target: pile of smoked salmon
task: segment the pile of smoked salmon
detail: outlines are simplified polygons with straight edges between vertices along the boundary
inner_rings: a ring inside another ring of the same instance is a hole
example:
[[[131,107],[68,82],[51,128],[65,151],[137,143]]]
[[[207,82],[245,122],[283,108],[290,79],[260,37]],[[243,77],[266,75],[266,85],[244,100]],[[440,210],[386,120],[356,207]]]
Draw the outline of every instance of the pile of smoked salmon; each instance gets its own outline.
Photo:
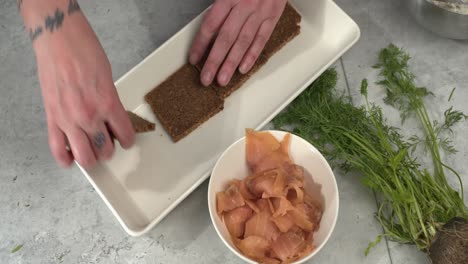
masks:
[[[246,130],[246,160],[251,174],[242,180],[235,179],[231,181],[223,192],[217,193],[216,198],[217,213],[223,220],[236,246],[246,257],[262,263],[289,263],[300,259],[314,250],[313,239],[314,232],[318,229],[322,214],[321,207],[304,188],[304,171],[302,167],[293,163],[289,155],[289,147],[291,135],[287,133],[280,143],[270,132],[256,132],[252,130]]]

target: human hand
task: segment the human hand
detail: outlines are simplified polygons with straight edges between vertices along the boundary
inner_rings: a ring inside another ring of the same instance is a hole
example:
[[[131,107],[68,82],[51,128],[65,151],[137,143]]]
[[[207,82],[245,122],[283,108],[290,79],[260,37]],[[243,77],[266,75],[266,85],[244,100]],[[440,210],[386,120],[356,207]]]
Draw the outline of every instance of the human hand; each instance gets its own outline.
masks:
[[[210,85],[215,78],[220,85],[224,86],[228,84],[237,68],[243,74],[247,73],[253,66],[271,35],[278,21],[287,2],[286,0],[216,0],[211,9],[207,12],[200,29],[192,45],[189,56],[189,60],[191,64],[195,64],[199,63],[213,39],[215,39],[214,44],[204,65],[201,74],[201,82],[206,86]]]
[[[50,148],[57,162],[63,166],[69,166],[74,158],[82,167],[89,168],[95,165],[98,160],[106,160],[112,156],[114,149],[112,134],[118,139],[122,147],[127,148],[133,144],[135,133],[128,116],[120,101],[112,79],[111,68],[108,59],[95,34],[83,14],[81,13],[66,17],[51,31],[41,30],[43,34],[32,39],[37,61],[38,73],[42,92],[48,127]]]

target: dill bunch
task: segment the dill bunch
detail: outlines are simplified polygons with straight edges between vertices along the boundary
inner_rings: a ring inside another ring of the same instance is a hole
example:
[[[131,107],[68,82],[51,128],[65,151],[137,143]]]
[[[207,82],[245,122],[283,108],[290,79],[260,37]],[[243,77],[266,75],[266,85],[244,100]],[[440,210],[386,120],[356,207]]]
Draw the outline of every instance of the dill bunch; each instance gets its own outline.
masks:
[[[445,122],[431,121],[424,104],[423,98],[431,94],[426,88],[416,86],[408,67],[409,55],[394,45],[390,45],[379,53],[379,62],[375,67],[380,69],[383,79],[378,83],[386,89],[387,95],[385,102],[400,109],[402,120],[415,116],[420,123],[422,132],[420,137],[414,136],[408,139],[403,137],[398,128],[388,125],[379,106],[369,101],[367,94],[368,82],[364,79],[361,85],[361,94],[366,102],[360,106],[354,106],[349,97],[336,91],[337,74],[334,69],[329,69],[299,96],[281,113],[273,120],[274,128],[288,130],[309,141],[321,151],[333,166],[338,166],[346,171],[357,170],[362,174],[361,181],[378,195],[379,205],[376,218],[386,231],[367,247],[366,253],[384,237],[397,242],[415,244],[421,251],[428,251],[437,233],[443,229],[444,224],[457,217],[468,218],[468,212],[463,200],[463,188],[461,178],[457,172],[442,162],[440,152],[441,148],[453,153],[455,149],[450,144],[450,140],[441,136],[457,123],[466,119],[466,115],[451,108],[445,112]],[[413,149],[419,144],[424,144],[431,154],[434,168],[433,173],[418,163]],[[447,183],[446,171],[451,171],[459,180],[460,184],[458,192]]]

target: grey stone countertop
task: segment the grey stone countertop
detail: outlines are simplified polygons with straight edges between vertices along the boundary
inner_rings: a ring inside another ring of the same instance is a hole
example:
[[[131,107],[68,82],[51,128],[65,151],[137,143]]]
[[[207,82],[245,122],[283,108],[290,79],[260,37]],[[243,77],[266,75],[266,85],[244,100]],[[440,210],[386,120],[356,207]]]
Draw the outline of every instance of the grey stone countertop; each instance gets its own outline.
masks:
[[[15,0],[0,1],[0,263],[242,263],[239,259],[224,246],[217,236],[209,218],[206,199],[207,181],[203,184],[146,236],[138,238],[128,236],[86,179],[76,167],[69,170],[60,169],[49,154],[45,117],[32,49],[17,12]],[[352,96],[358,95],[360,82],[364,77],[373,82],[377,77],[376,71],[369,66],[375,64],[377,52],[391,42],[403,47],[414,57],[410,63],[419,84],[428,86],[436,95],[429,103],[431,113],[438,115],[451,104],[468,113],[468,42],[443,39],[419,27],[409,16],[402,5],[402,1],[362,0],[337,0],[337,4],[347,12],[360,26],[362,33],[360,41],[335,64],[340,76],[339,88],[348,90]],[[111,61],[114,80],[125,73],[180,29],[209,5],[212,0],[102,0],[98,1],[82,0],[81,5],[100,39]],[[382,229],[374,218],[376,203],[373,193],[366,188],[354,177],[336,172],[340,193],[340,216],[335,230],[327,245],[310,263],[386,264],[391,263],[429,263],[428,259],[414,247],[383,241],[366,258],[363,253],[368,243],[382,233]],[[455,128],[454,142],[459,152],[448,162],[463,175],[466,190],[468,182],[466,161],[468,153],[466,134],[468,126],[466,122]],[[380,103],[383,96],[381,89],[370,89],[370,99]],[[393,109],[383,108],[391,123],[398,120],[397,114]],[[456,95],[449,104],[446,99],[453,87],[457,87]],[[18,252],[10,253],[18,245],[24,245]]]

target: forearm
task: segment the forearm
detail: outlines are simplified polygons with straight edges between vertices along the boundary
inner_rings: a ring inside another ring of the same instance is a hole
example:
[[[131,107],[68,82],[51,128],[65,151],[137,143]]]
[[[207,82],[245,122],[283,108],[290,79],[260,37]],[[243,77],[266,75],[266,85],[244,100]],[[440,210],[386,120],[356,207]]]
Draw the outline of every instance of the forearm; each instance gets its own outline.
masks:
[[[18,7],[26,29],[33,43],[40,38],[45,38],[49,37],[53,34],[60,31],[65,23],[71,23],[75,15],[79,14],[82,16],[77,0],[17,0]]]

